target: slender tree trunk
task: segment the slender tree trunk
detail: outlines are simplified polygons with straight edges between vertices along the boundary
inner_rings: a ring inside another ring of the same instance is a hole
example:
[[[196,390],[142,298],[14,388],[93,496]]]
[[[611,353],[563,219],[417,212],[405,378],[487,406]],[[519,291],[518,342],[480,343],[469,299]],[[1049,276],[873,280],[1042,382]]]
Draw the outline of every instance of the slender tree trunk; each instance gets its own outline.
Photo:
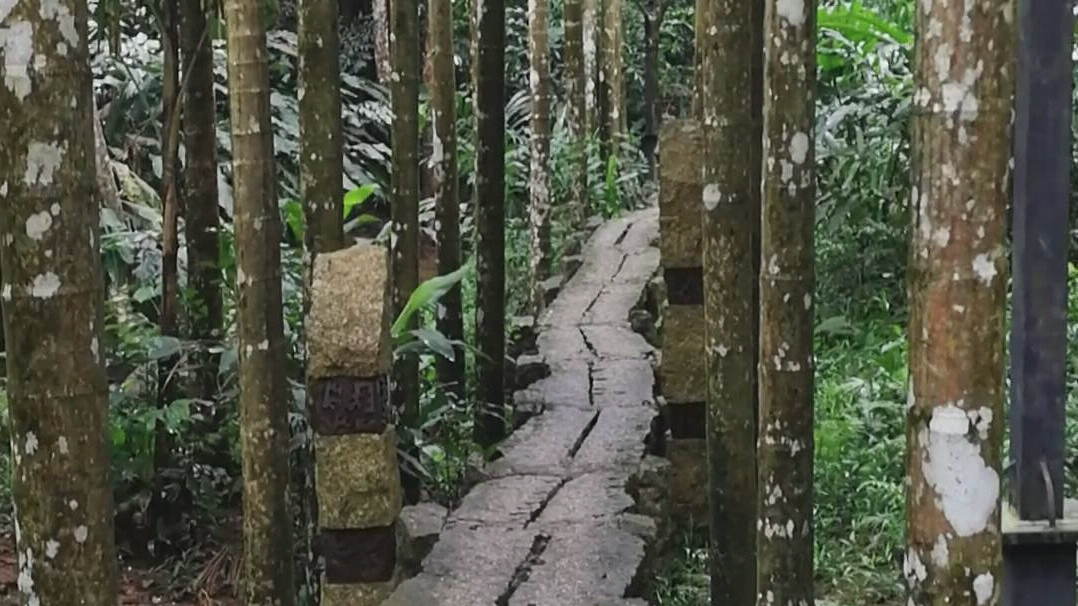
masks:
[[[6,49],[0,70],[0,184],[0,261],[3,267],[3,320],[7,343],[7,396],[13,464],[12,487],[19,569],[19,599],[22,604],[109,606],[117,605],[117,557],[114,538],[108,423],[108,390],[103,357],[103,274],[99,252],[99,201],[96,180],[91,75],[87,44],[87,5],[81,0],[45,3],[38,0],[19,0],[0,9],[0,37]]]
[[[703,188],[704,223],[703,256],[706,349],[709,369],[707,431],[711,598],[712,606],[755,604],[756,596],[756,501],[757,497],[756,434],[757,399],[754,390],[757,360],[754,289],[759,277],[755,272],[752,247],[754,226],[759,224],[760,193],[759,170],[752,165],[761,145],[753,119],[753,47],[754,37],[753,2],[745,0],[711,0],[708,21],[725,25],[699,35],[702,71],[701,107],[704,139]]]
[[[98,106],[94,100],[94,122],[95,152],[97,168],[97,181],[103,207],[110,209],[119,215],[122,211],[118,190],[111,165],[109,153],[100,120]]]
[[[394,0],[391,4],[391,93],[393,114],[392,135],[391,213],[393,225],[390,248],[392,313],[396,319],[418,284],[419,228],[419,154],[418,99],[421,66],[419,50],[418,7],[416,0]],[[402,422],[405,427],[414,427],[418,420],[419,389],[418,358],[410,355],[394,360],[392,400],[402,415]],[[402,465],[402,478],[408,502],[418,502],[419,490],[418,477],[406,472]]]
[[[476,127],[477,137],[476,160],[476,246],[478,278],[476,292],[476,341],[480,353],[478,391],[481,412],[475,427],[476,441],[483,446],[490,446],[505,436],[504,410],[504,366],[505,340],[504,319],[505,313],[504,152],[505,118],[504,97],[505,13],[504,0],[478,0],[481,9],[477,17],[477,48]]]
[[[599,110],[598,103],[599,81],[599,22],[602,0],[581,0],[581,21],[584,87],[583,132],[589,135],[597,133],[599,127]]]
[[[643,3],[642,10],[644,17],[644,51],[643,76],[644,133],[642,147],[648,166],[648,174],[651,179],[656,179],[655,151],[657,146],[660,123],[660,114],[658,104],[659,96],[660,62],[660,33],[667,6],[667,0],[648,0]]]
[[[605,160],[612,154],[617,155],[617,149],[624,130],[623,125],[625,121],[624,62],[622,43],[622,0],[602,0],[601,30],[599,71],[600,89],[599,95],[600,135],[601,157]]]
[[[337,0],[299,0],[298,12],[300,171],[300,185],[305,217],[305,279],[304,318],[308,319],[310,310],[310,290],[314,260],[317,255],[338,250],[344,246],[343,219],[343,161],[340,77],[339,7]],[[313,602],[320,598],[320,571],[314,541],[318,530],[318,508],[315,486],[315,457],[313,440],[305,439],[299,451],[297,469],[292,478],[293,496],[301,512],[300,527],[300,595]],[[306,410],[313,410],[314,394],[308,389]]]
[[[428,13],[431,77],[428,83],[433,120],[432,166],[437,234],[438,274],[445,275],[457,270],[461,265],[460,214],[458,186],[456,115],[456,85],[454,61],[452,0],[430,0]],[[464,337],[461,292],[458,284],[441,298],[436,316],[438,330],[450,340],[463,341]],[[461,401],[464,397],[465,377],[465,355],[460,350],[453,361],[439,356],[437,363],[438,380]]]
[[[758,605],[814,603],[813,523],[814,383],[813,331],[815,191],[814,146],[815,31],[816,9],[814,0],[792,3],[768,0],[765,21],[763,136],[762,233],[762,257],[764,264],[760,278],[760,298],[758,492]],[[714,20],[707,28],[729,25]]]
[[[702,116],[702,103],[703,81],[704,74],[702,62],[704,54],[702,50],[705,43],[704,39],[711,23],[710,21],[712,12],[709,4],[711,0],[695,0],[694,23],[694,42],[693,47],[694,77],[691,101],[691,117],[699,121]]]
[[[1003,425],[1004,321],[1007,256],[1003,248],[1008,194],[1011,104],[1014,87],[1015,3],[1010,0],[982,0],[965,4],[934,3],[929,11],[917,11],[919,42],[916,57],[914,210],[909,274],[910,302],[910,389],[907,406],[907,534],[909,546],[904,567],[911,605],[974,604],[992,606],[999,603],[1002,573],[999,519],[1000,472]]]
[[[592,0],[566,0],[563,11],[565,44],[564,53],[564,70],[566,97],[566,122],[572,144],[575,168],[571,168],[571,194],[568,211],[569,223],[575,233],[582,229],[588,208],[587,183],[586,116],[587,83],[585,65],[585,31],[582,25],[583,3]],[[581,245],[575,235],[566,248],[565,254],[573,254]],[[594,41],[595,36],[593,31],[591,35]]]
[[[299,74],[299,105],[301,189],[306,218],[305,245],[311,262],[317,254],[339,250],[344,246],[343,223],[343,162],[338,20],[338,0],[300,0],[298,36]]]
[[[180,78],[178,29],[180,16],[178,0],[161,0],[161,36],[164,58],[161,126],[162,162],[161,196],[163,208],[161,273],[162,289],[159,325],[163,335],[178,336],[179,293],[178,264],[179,241],[178,232],[178,220],[182,203],[179,176],[180,167],[179,160],[180,110],[182,102],[182,87]],[[179,508],[171,506],[166,499],[164,470],[170,465],[173,448],[171,433],[163,421],[159,420],[156,425],[154,447],[154,488],[149,511],[149,527],[154,529],[154,557],[161,558],[168,545],[168,536],[177,528]],[[174,354],[158,362],[158,408],[164,410],[179,394],[177,375],[174,370],[180,359]]]
[[[391,84],[388,77],[391,72],[390,52],[390,23],[389,12],[390,0],[372,0],[372,25],[374,29],[374,51],[375,65],[378,81],[387,86]]]
[[[207,28],[206,9],[200,0],[181,0],[181,39],[183,66],[187,70],[183,114],[185,153],[184,195],[188,282],[193,299],[188,313],[192,337],[202,342],[204,347],[220,339],[223,318],[219,256],[219,205],[217,185],[217,150],[212,41]],[[216,356],[203,352],[199,365],[197,395],[202,400],[212,400],[216,394]]]
[[[237,345],[239,353],[240,435],[243,468],[245,603],[251,606],[294,606],[295,600],[291,514],[288,505],[289,460],[289,402],[285,371],[286,357],[283,330],[280,253],[281,226],[277,200],[273,150],[266,40],[258,3],[251,0],[226,0],[224,5],[228,37],[228,58],[235,211],[234,225],[237,254]]]
[[[549,186],[550,178],[550,138],[551,134],[550,111],[551,102],[549,40],[549,0],[529,0],[528,15],[529,30],[530,84],[532,103],[530,135],[529,204],[530,250],[529,269],[531,302],[533,315],[537,317],[544,305],[541,283],[550,274],[550,219],[551,203]]]

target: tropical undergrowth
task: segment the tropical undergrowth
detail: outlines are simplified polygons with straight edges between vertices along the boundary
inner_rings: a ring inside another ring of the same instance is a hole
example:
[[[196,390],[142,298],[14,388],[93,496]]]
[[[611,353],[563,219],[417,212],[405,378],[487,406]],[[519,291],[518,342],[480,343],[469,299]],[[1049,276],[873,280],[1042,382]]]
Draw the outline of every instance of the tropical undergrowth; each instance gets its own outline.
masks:
[[[817,113],[818,188],[816,242],[817,264],[815,479],[815,556],[817,595],[829,603],[851,606],[902,603],[901,554],[905,539],[904,488],[905,406],[908,375],[906,330],[907,312],[905,269],[909,231],[910,151],[908,131],[912,93],[911,61],[914,3],[907,0],[871,0],[863,2],[829,2],[820,8],[818,20],[819,83]],[[659,603],[665,606],[707,605],[707,536],[684,531],[672,566],[659,582]],[[1071,350],[1068,357],[1067,460],[1066,485],[1068,495],[1078,488],[1078,352]],[[1070,265],[1069,342],[1078,337],[1078,269]]]

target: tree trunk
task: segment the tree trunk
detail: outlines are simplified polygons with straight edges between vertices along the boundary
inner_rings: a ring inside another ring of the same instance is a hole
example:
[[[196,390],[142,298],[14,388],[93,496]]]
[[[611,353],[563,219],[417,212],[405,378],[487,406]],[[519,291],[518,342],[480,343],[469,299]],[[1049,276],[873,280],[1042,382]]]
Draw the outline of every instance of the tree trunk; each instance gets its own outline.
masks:
[[[704,54],[702,49],[707,31],[710,27],[711,11],[709,4],[710,0],[695,0],[694,19],[694,32],[693,55],[694,68],[693,72],[694,78],[692,90],[690,116],[694,119],[700,121],[702,116],[702,106],[703,78],[704,74],[702,62]]]
[[[81,0],[44,3],[37,0],[21,0],[0,11],[0,36],[8,50],[0,66],[0,139],[0,194],[5,198],[0,208],[0,261],[3,267],[3,320],[7,341],[7,395],[13,459],[12,487],[22,604],[113,606],[117,604],[117,558],[114,536],[108,424],[108,389],[102,353],[103,273],[99,251],[99,195],[96,182],[92,90],[87,43],[87,7]]]
[[[394,118],[391,131],[392,145],[391,197],[392,235],[390,246],[391,280],[391,303],[394,320],[401,311],[418,284],[419,228],[419,154],[418,99],[421,65],[419,52],[418,7],[416,0],[394,0],[391,4],[391,69],[390,88]],[[402,415],[402,424],[406,427],[415,427],[418,421],[419,389],[418,358],[412,354],[394,360],[392,401]],[[418,502],[419,493],[418,477],[406,472],[402,465],[402,479],[408,503]],[[415,328],[418,318],[413,317],[411,328]]]
[[[703,75],[701,96],[704,142],[703,183],[704,228],[703,251],[705,336],[708,362],[707,430],[711,605],[752,605],[756,599],[757,467],[756,426],[757,404],[755,389],[757,356],[754,290],[759,278],[753,258],[753,234],[760,221],[760,185],[753,164],[761,144],[753,118],[753,47],[754,37],[753,3],[745,0],[711,0],[707,21],[726,24],[698,36]]]
[[[909,351],[910,385],[907,407],[907,534],[909,546],[904,569],[912,605],[974,604],[992,606],[999,603],[1002,573],[999,519],[1000,472],[1003,425],[1004,322],[1007,256],[1004,249],[1012,94],[1014,90],[1015,5],[1010,1],[981,0],[966,4],[933,3],[929,12],[916,11],[919,42],[916,56],[914,141],[915,157],[912,240],[909,273],[910,302]]]
[[[344,246],[343,223],[343,158],[339,55],[338,0],[300,0],[298,35],[299,77],[299,105],[301,188],[306,217],[305,244],[311,262],[315,255],[340,249]]]
[[[163,210],[161,276],[162,288],[160,312],[158,319],[162,335],[178,336],[179,292],[178,261],[179,244],[178,221],[182,204],[179,176],[179,134],[182,93],[179,64],[179,0],[161,0],[160,26],[163,56],[163,81],[161,127],[162,163],[161,196]],[[171,543],[169,539],[180,527],[179,507],[171,506],[166,497],[164,470],[171,466],[171,454],[174,448],[171,433],[162,419],[156,422],[154,446],[154,488],[149,509],[149,528],[153,529],[153,557],[162,558]],[[180,393],[175,369],[179,361],[179,355],[172,355],[158,361],[157,407],[163,411]]]
[[[477,270],[475,334],[480,354],[478,390],[480,416],[475,427],[476,442],[484,446],[490,446],[504,437],[506,430],[504,420],[504,366],[505,340],[504,321],[505,309],[504,156],[505,113],[504,102],[505,9],[503,0],[478,0],[482,8],[477,17],[477,80],[475,109],[477,138],[476,157],[476,242]]]
[[[593,0],[566,0],[563,11],[564,28],[564,72],[566,96],[566,122],[573,148],[573,163],[575,167],[571,168],[571,194],[567,211],[569,226],[574,233],[563,254],[574,254],[580,246],[576,233],[583,228],[588,206],[587,183],[587,157],[586,142],[588,126],[586,122],[587,108],[587,83],[585,65],[586,32],[582,20],[584,3]],[[590,38],[595,39],[594,29]]]
[[[343,218],[343,161],[340,75],[339,8],[337,0],[299,0],[297,27],[299,70],[300,185],[305,217],[305,277],[304,318],[308,319],[310,310],[310,289],[315,256],[335,251],[344,247]],[[318,511],[315,487],[315,455],[313,442],[306,439],[300,449],[296,469],[291,479],[293,498],[301,513],[299,524],[301,554],[299,560],[300,595],[315,603],[320,597],[320,574],[314,541],[318,530]],[[306,393],[308,412],[314,408],[314,393],[310,389]],[[306,425],[311,426],[309,413]]]
[[[456,105],[456,85],[454,59],[452,0],[430,0],[428,14],[431,77],[428,83],[433,120],[432,167],[437,235],[438,274],[445,275],[457,270],[461,263],[459,184],[457,160]],[[450,340],[463,341],[464,333],[460,285],[456,285],[441,298],[437,315],[437,329]],[[454,360],[438,357],[437,370],[439,381],[462,402],[465,394],[465,354],[459,350]]]
[[[658,105],[660,70],[660,33],[668,0],[647,0],[642,7],[644,35],[643,90],[644,122],[644,133],[642,141],[642,150],[648,165],[648,174],[651,179],[656,179],[655,151],[657,146],[660,123],[660,114]]]
[[[389,8],[390,0],[372,0],[372,25],[374,29],[374,58],[378,81],[386,86],[390,86],[389,76],[391,72],[390,52],[390,27]]]
[[[622,43],[622,0],[602,0],[602,25],[600,45],[600,88],[599,99],[601,156],[605,162],[611,153],[617,156],[617,149],[624,131],[625,117],[624,62]]]
[[[292,529],[288,500],[289,401],[285,370],[286,358],[283,325],[280,256],[281,225],[277,201],[270,106],[266,40],[258,3],[250,0],[225,0],[234,185],[234,223],[237,258],[237,347],[239,352],[240,434],[243,468],[245,603],[251,606],[276,605],[291,606],[295,605]]]
[[[581,0],[581,31],[582,41],[584,89],[583,132],[589,135],[595,134],[599,128],[599,110],[598,106],[599,74],[598,60],[599,54],[599,18],[601,14],[601,0]]]
[[[122,209],[114,174],[111,165],[110,158],[99,115],[99,110],[94,99],[94,123],[95,151],[97,170],[96,174],[98,187],[101,197],[102,207],[113,210],[119,218]]]
[[[541,283],[550,275],[550,217],[551,205],[549,185],[550,179],[550,140],[551,132],[550,113],[551,97],[550,84],[549,19],[550,9],[549,0],[529,0],[528,10],[530,73],[530,84],[532,99],[530,134],[529,201],[530,252],[529,267],[531,306],[533,316],[537,317],[544,305]]]
[[[814,603],[813,462],[814,379],[813,332],[815,190],[814,151],[815,27],[816,13],[815,0],[791,3],[769,0],[764,25],[767,63],[764,71],[763,154],[766,159],[762,188],[762,260],[760,281],[758,493],[758,605]],[[707,28],[721,24],[714,20]]]
[[[217,185],[217,144],[212,41],[207,26],[206,9],[200,0],[181,0],[181,39],[183,66],[187,70],[183,114],[185,151],[184,200],[188,285],[193,297],[188,313],[191,335],[206,347],[221,338],[223,308],[219,259],[219,203]],[[201,400],[212,400],[216,394],[217,357],[205,352],[199,365],[197,395]]]

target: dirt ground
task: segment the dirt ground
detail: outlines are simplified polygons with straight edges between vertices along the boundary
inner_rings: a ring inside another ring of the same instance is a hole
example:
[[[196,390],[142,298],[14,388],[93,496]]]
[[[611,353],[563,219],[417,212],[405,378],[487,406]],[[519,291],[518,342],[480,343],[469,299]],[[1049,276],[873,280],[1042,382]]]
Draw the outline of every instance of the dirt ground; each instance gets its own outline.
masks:
[[[225,577],[231,574],[228,554],[221,554],[222,557],[214,558],[199,577],[196,587],[178,587],[171,583],[166,570],[145,570],[120,562],[120,577],[119,606],[236,606],[240,603],[234,597]],[[13,533],[6,530],[0,533],[0,606],[20,606],[19,595],[17,588],[18,564]]]

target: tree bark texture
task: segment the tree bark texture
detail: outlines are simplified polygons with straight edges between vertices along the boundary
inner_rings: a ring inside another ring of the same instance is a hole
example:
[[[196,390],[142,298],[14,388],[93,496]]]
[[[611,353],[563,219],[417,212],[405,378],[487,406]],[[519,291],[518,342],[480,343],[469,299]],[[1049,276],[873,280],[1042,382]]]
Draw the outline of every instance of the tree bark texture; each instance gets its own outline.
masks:
[[[374,54],[376,74],[379,82],[386,86],[390,86],[389,77],[392,72],[390,54],[390,0],[372,0],[372,25],[374,29]]]
[[[601,142],[604,160],[611,154],[617,155],[618,147],[626,128],[623,34],[623,0],[601,0],[602,14],[599,69],[600,89],[600,99],[599,108],[601,124]]]
[[[188,286],[193,296],[188,309],[191,336],[207,345],[221,337],[223,309],[219,260],[219,204],[217,184],[217,144],[212,41],[207,28],[206,9],[200,0],[181,0],[181,56],[187,73],[184,94],[183,121],[185,149],[184,201]],[[208,401],[216,395],[216,356],[206,354],[200,364],[198,383],[198,397]]]
[[[476,427],[476,441],[487,447],[503,438],[506,430],[504,420],[504,368],[505,338],[504,321],[505,283],[504,148],[505,118],[504,99],[505,11],[504,0],[477,0],[478,73],[476,95],[476,127],[477,137],[476,160],[476,245],[477,262],[476,315],[475,321],[477,346],[480,351],[478,393],[481,410]]]
[[[13,467],[12,488],[21,604],[85,604],[89,606],[114,606],[117,602],[117,559],[114,538],[110,455],[108,441],[108,390],[102,353],[103,274],[99,252],[99,195],[97,191],[91,74],[88,54],[87,5],[81,0],[44,3],[38,0],[20,0],[0,8],[0,136],[5,144],[0,145],[0,261],[3,267],[3,318],[7,349],[7,387]]]
[[[298,28],[299,84],[299,105],[301,189],[306,218],[305,244],[309,256],[338,250],[344,246],[343,223],[343,150],[342,146],[338,16],[338,0],[300,0]]]
[[[316,255],[336,251],[344,247],[343,218],[343,153],[340,80],[339,4],[337,0],[299,0],[297,25],[299,74],[300,185],[305,217],[305,280],[304,317],[308,318],[310,310],[310,283]],[[292,479],[293,493],[303,515],[299,523],[301,535],[299,579],[302,584],[301,594],[314,601],[320,594],[320,573],[314,542],[318,527],[318,509],[315,488],[315,460],[313,440],[305,440],[300,452],[298,470]],[[307,391],[307,411],[311,410],[314,404],[312,391]]]
[[[754,35],[753,0],[712,0],[708,5],[711,12],[705,18],[716,26],[699,36],[702,72],[701,107],[704,127],[703,198],[704,213],[703,262],[705,337],[708,363],[707,430],[711,605],[754,605],[756,598],[756,522],[757,518],[756,435],[757,400],[755,391],[757,351],[754,292],[759,278],[753,256],[753,236],[760,223],[760,186],[753,160],[760,157],[761,142],[753,117],[753,43],[760,40]]]
[[[764,25],[763,138],[762,231],[762,266],[760,280],[759,410],[757,528],[758,562],[757,588],[759,605],[813,603],[814,564],[813,533],[814,374],[813,333],[815,189],[814,152],[815,26],[816,14],[815,0],[767,0]],[[711,22],[708,29],[725,24]]]
[[[581,0],[581,25],[583,64],[584,92],[583,129],[589,135],[596,133],[599,127],[598,108],[598,96],[599,74],[598,60],[599,54],[599,19],[601,15],[601,0]]]
[[[702,79],[704,75],[702,62],[704,54],[702,48],[705,44],[704,39],[710,24],[711,12],[709,4],[711,0],[695,0],[694,17],[694,41],[693,46],[694,78],[692,90],[690,115],[694,120],[702,121],[702,103],[703,83]]]
[[[404,307],[418,283],[419,223],[419,151],[418,100],[421,60],[419,52],[418,7],[416,0],[393,0],[390,5],[391,61],[390,91],[394,118],[392,126],[391,206],[392,228],[390,243],[391,283],[391,307],[394,320]],[[418,418],[419,386],[418,357],[406,356],[394,360],[392,401],[401,413],[403,426],[413,427]]]
[[[532,99],[530,131],[529,202],[529,221],[530,247],[529,270],[531,303],[533,315],[537,317],[544,305],[541,283],[550,275],[550,217],[551,213],[550,182],[550,148],[551,128],[550,113],[551,99],[550,76],[549,32],[550,0],[529,0],[528,11],[530,74],[529,82]]]
[[[587,122],[587,85],[585,55],[587,34],[583,26],[584,3],[595,0],[566,0],[563,10],[564,48],[564,72],[566,96],[566,122],[570,138],[574,145],[573,161],[576,166],[572,169],[571,186],[571,195],[567,214],[574,232],[582,228],[587,212],[588,203],[587,190],[587,157],[586,152]],[[595,40],[595,33],[592,29],[591,38]]]
[[[438,264],[438,274],[445,275],[457,270],[461,264],[460,210],[456,120],[456,80],[454,60],[452,0],[429,0],[428,18],[431,78],[428,84],[433,121],[431,166],[433,178]],[[441,298],[436,316],[438,330],[450,340],[463,341],[464,335],[461,289],[459,285],[454,287]],[[466,373],[464,352],[460,350],[453,361],[438,356],[437,371],[439,380],[448,391],[463,400]]]
[[[280,254],[281,225],[277,202],[270,107],[266,39],[258,3],[251,0],[226,0],[224,5],[228,37],[228,65],[234,185],[234,224],[237,254],[237,345],[239,353],[240,433],[244,487],[243,497],[244,603],[250,606],[293,606],[295,602],[292,531],[292,521],[288,505],[289,461],[289,399],[285,370],[286,357],[283,330]]]
[[[643,81],[644,129],[642,147],[648,166],[649,177],[656,178],[655,151],[657,146],[660,123],[659,101],[660,69],[660,32],[668,4],[668,0],[645,0],[642,4],[644,39],[644,54],[642,75]]]
[[[916,55],[914,144],[915,162],[909,279],[910,297],[909,391],[907,405],[907,551],[904,569],[911,606],[998,605],[1003,568],[1000,555],[1000,472],[1003,426],[1004,327],[1007,255],[1004,250],[1009,171],[1011,106],[1015,82],[1015,3],[1011,0],[980,0],[967,3],[927,3],[916,13],[919,42]]]

